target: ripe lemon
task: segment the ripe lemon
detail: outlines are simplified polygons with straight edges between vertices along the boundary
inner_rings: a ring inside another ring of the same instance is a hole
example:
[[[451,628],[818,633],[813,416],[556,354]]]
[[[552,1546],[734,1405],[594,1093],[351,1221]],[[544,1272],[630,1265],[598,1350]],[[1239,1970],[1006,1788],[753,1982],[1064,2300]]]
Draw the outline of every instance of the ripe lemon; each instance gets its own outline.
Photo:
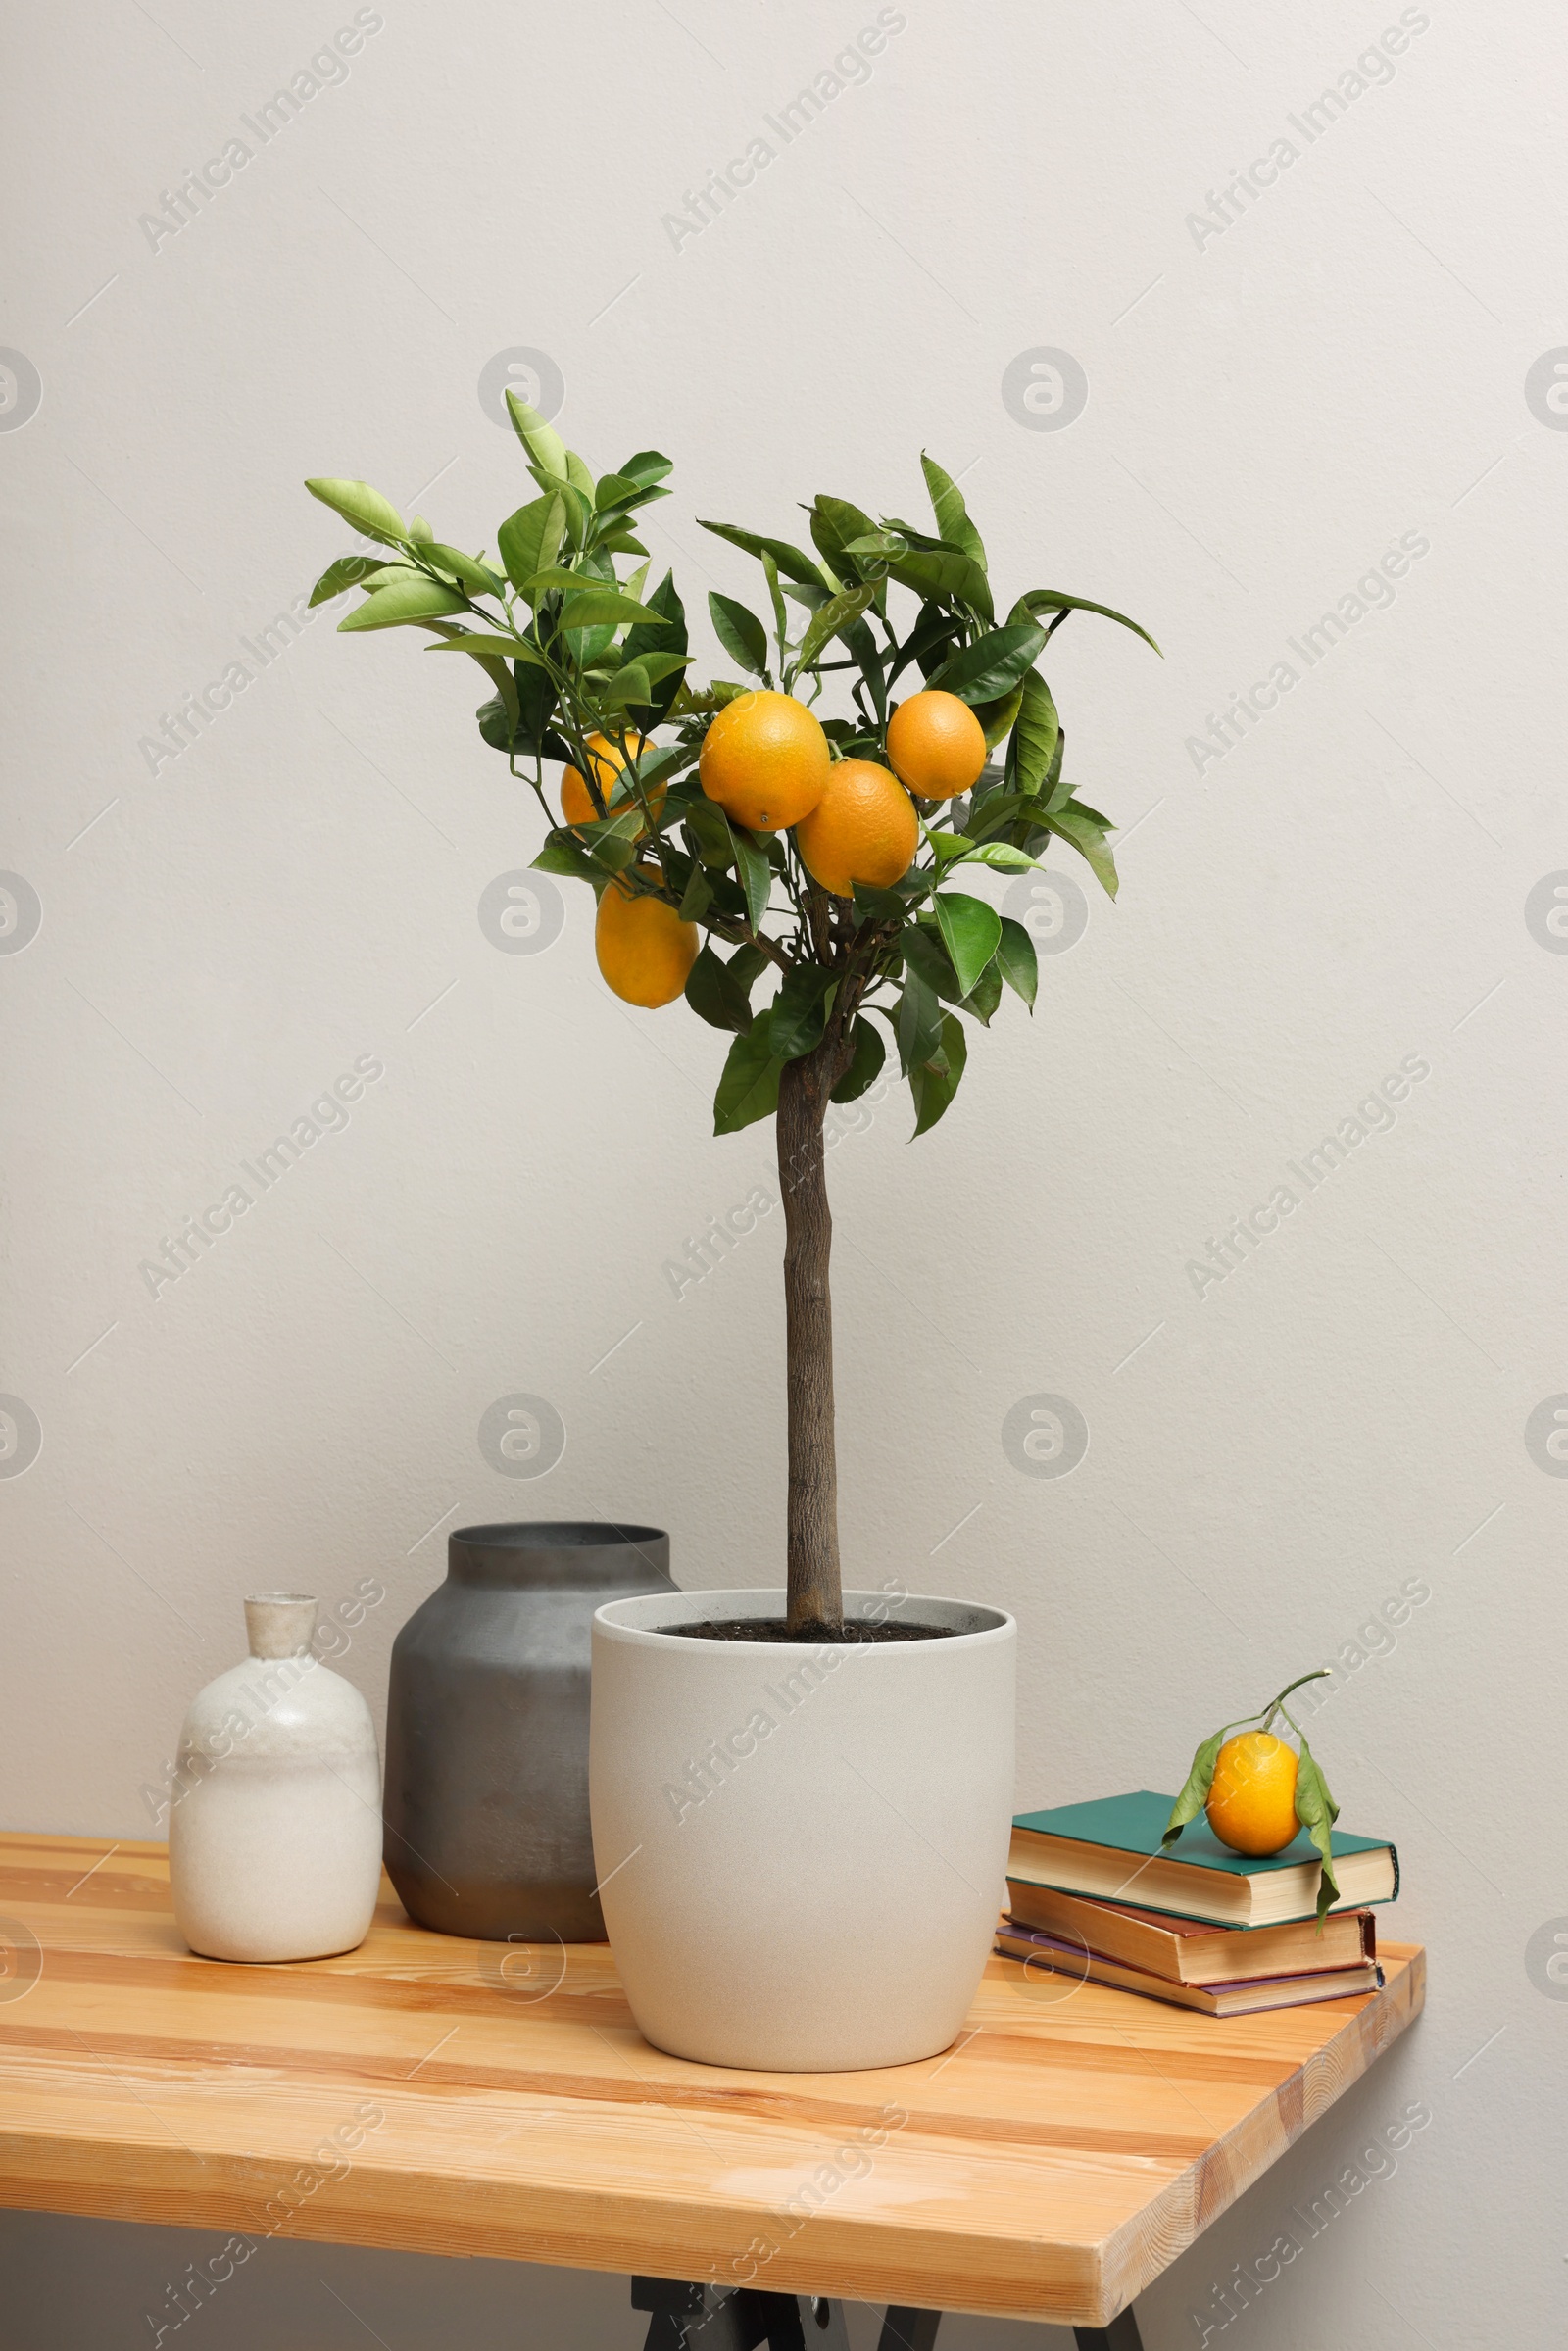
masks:
[[[884,887],[901,878],[912,862],[919,844],[918,819],[907,792],[889,770],[871,761],[849,759],[832,765],[825,793],[811,813],[794,827],[797,850],[811,876],[824,888],[840,897],[851,897],[856,882]]]
[[[940,801],[967,792],[979,777],[987,758],[984,730],[971,708],[956,697],[942,690],[925,690],[901,703],[889,723],[886,737],[889,761],[904,784],[923,800]]]
[[[610,806],[615,779],[626,763],[618,746],[600,732],[587,737],[586,748],[594,779],[609,815],[619,814],[622,809]],[[573,827],[601,820],[581,772],[572,765],[564,770],[561,788],[563,822]],[[661,781],[648,788],[646,795],[656,816],[662,808],[666,788]],[[627,743],[632,759],[637,759],[648,740],[635,734],[628,734]],[[635,805],[628,796],[625,807]]]
[[[1264,1856],[1278,1852],[1297,1836],[1299,1826],[1295,1807],[1298,1760],[1293,1749],[1274,1735],[1252,1730],[1228,1739],[1219,1750],[1205,1810],[1210,1828],[1221,1841],[1246,1856]]]
[[[816,717],[794,697],[773,691],[757,691],[738,696],[717,712],[705,737],[698,771],[705,794],[741,824],[756,831],[775,831],[796,825],[817,806],[826,787],[831,764],[828,741]]]
[[[608,985],[620,1000],[647,1008],[659,1008],[680,997],[701,946],[698,926],[682,920],[674,908],[659,898],[631,892],[618,876],[602,892],[596,923],[595,942],[598,965]]]

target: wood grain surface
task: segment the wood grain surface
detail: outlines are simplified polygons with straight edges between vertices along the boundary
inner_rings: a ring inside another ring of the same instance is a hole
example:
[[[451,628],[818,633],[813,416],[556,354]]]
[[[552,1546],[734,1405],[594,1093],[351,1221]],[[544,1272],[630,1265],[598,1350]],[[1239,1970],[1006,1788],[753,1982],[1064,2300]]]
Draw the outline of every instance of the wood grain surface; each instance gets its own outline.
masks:
[[[173,1929],[163,1846],[13,1833],[0,1844],[0,2205],[459,2255],[482,2255],[1084,2325],[1104,2325],[1250,2185],[1411,2022],[1425,1994],[1421,1949],[1385,1943],[1383,1993],[1223,2022],[993,1959],[959,2041],[942,2057],[877,2073],[821,2076],[744,2074],[664,2057],[635,2031],[608,1948],[474,1944],[415,1929],[387,1888],[368,1942],[345,1958],[289,1966],[240,1967],[194,1958]],[[899,1949],[888,1939],[888,1998],[898,1998]]]

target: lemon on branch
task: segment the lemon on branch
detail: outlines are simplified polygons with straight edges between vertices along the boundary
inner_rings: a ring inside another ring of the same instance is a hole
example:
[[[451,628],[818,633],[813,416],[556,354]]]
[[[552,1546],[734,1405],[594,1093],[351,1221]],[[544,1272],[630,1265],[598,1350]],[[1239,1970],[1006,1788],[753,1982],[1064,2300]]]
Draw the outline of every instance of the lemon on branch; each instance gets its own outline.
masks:
[[[1214,1836],[1234,1850],[1257,1858],[1279,1853],[1304,1826],[1322,1860],[1316,1907],[1318,1924],[1341,1895],[1333,1866],[1331,1832],[1340,1810],[1303,1735],[1283,1702],[1298,1687],[1325,1676],[1329,1669],[1320,1669],[1288,1685],[1259,1714],[1224,1726],[1199,1746],[1162,1837],[1162,1850],[1203,1810]],[[1299,1756],[1270,1729],[1278,1715],[1298,1737]]]

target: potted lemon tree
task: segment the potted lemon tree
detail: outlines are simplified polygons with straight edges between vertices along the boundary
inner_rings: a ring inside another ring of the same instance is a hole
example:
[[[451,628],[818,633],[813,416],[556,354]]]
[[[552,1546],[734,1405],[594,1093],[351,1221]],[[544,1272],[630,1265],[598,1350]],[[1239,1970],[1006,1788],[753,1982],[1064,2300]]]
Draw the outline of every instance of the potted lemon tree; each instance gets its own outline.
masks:
[[[958,2028],[986,1958],[1004,1870],[1012,1795],[1013,1622],[1003,1611],[906,1592],[892,1560],[845,1591],[839,1549],[825,1118],[898,1065],[922,1136],[947,1112],[963,1077],[971,1027],[989,1027],[1007,993],[1032,1010],[1039,979],[1031,935],[963,884],[979,870],[1024,872],[1061,841],[1115,894],[1108,821],[1065,780],[1063,729],[1041,661],[1057,627],[1082,611],[1147,634],[1107,606],[1039,587],[999,606],[983,543],[956,483],[922,457],[932,519],[922,526],[820,494],[808,510],[810,549],[732,523],[703,524],[760,567],[760,609],[715,591],[709,613],[738,679],[696,683],[683,605],[669,573],[653,588],[636,515],[667,493],[668,460],[647,450],[598,478],[541,416],[507,396],[536,493],[501,523],[493,557],[454,548],[359,480],[316,479],[307,486],[381,551],[339,557],[312,600],[364,591],[343,631],[415,626],[487,674],[478,730],[536,795],[547,828],[534,864],[593,888],[597,962],[615,995],[652,1010],[679,1000],[729,1039],[713,1101],[718,1135],[774,1117],[785,1224],[786,1585],[618,1601],[596,1619],[591,1777],[595,1850],[610,1934],[638,2023],[660,2046],[721,2063],[806,2069],[898,2063],[943,2047]]]

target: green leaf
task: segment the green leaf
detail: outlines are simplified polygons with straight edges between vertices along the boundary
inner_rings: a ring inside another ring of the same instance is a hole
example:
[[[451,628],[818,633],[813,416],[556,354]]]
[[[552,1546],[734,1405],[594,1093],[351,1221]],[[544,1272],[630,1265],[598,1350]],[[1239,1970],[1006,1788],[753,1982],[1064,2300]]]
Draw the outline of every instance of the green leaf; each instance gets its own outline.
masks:
[[[614,512],[627,513],[637,506],[671,494],[658,486],[623,474],[612,473],[600,478],[594,492],[595,512],[603,516]]]
[[[567,449],[565,453],[567,480],[581,496],[587,509],[591,512],[595,506],[596,490],[595,479],[583,459],[573,450]]]
[[[986,555],[980,536],[968,514],[965,503],[956,485],[935,462],[922,451],[921,464],[940,537],[966,555],[982,568],[986,568]]]
[[[1033,940],[1026,927],[1010,917],[1003,916],[1002,921],[1002,937],[997,955],[997,964],[1003,977],[1033,1012],[1038,987],[1038,959]]]
[[[475,714],[481,736],[486,743],[510,757],[544,758],[569,763],[573,755],[568,744],[546,723],[554,699],[553,690],[540,672],[525,669],[521,674],[525,680],[540,680],[546,687],[548,701],[542,713],[514,684],[509,697],[503,692],[480,706]],[[511,707],[520,703],[520,710]]]
[[[958,636],[961,625],[958,617],[933,601],[923,605],[908,635],[901,645],[888,681],[890,686],[911,661],[917,663],[923,680],[941,666]]]
[[[1340,1809],[1331,1794],[1326,1781],[1303,1735],[1300,1739],[1295,1806],[1296,1813],[1322,1858],[1316,1905],[1317,1929],[1321,1934],[1323,1920],[1330,1907],[1341,1899],[1332,1854],[1332,1829]]]
[[[874,733],[879,735],[886,723],[887,712],[886,659],[865,619],[859,619],[844,624],[839,633],[861,676],[851,683],[862,720],[869,728],[873,724],[865,710],[864,692],[868,690],[875,710]],[[872,607],[885,621],[885,597]]]
[[[1070,843],[1084,857],[1109,897],[1114,901],[1118,887],[1118,877],[1102,825],[1069,807],[1054,813],[1045,813],[1042,819],[1050,830]]]
[[[918,1065],[908,1073],[917,1115],[912,1141],[938,1123],[950,1104],[961,1081],[966,1063],[967,1045],[961,1022],[952,1013],[942,1016],[941,1047],[946,1066],[940,1069],[929,1063]]]
[[[650,485],[662,481],[673,469],[672,462],[658,451],[638,452],[615,470],[620,476]]]
[[[780,589],[778,566],[772,556],[764,549],[760,557],[768,588],[774,619],[777,644],[781,666],[786,657],[788,637],[788,617]]]
[[[1026,620],[988,632],[974,643],[955,653],[926,682],[930,688],[950,692],[970,705],[987,703],[1010,694],[1030,669],[1046,641],[1046,630]]]
[[[603,878],[601,869],[568,829],[554,830],[531,863],[534,869],[567,875],[599,885]]]
[[[858,563],[848,552],[851,541],[875,534],[875,526],[870,516],[850,501],[820,493],[814,501],[808,516],[812,540],[825,562],[840,580],[852,580],[858,572]]]
[[[758,559],[765,552],[771,555],[780,572],[785,577],[818,589],[825,585],[820,569],[803,551],[787,542],[748,531],[739,526],[699,519],[699,525]]]
[[[1036,868],[1040,862],[1012,845],[1004,842],[987,842],[978,847],[966,847],[965,854],[955,859],[955,863],[978,863],[1001,870],[1017,871]]]
[[[608,823],[603,829],[584,826],[580,828],[585,834],[594,833],[588,849],[594,864],[608,874],[617,874],[623,872],[634,863],[639,854],[634,839]]]
[[[399,580],[370,594],[366,601],[338,624],[340,632],[351,633],[410,623],[467,610],[466,601],[459,592],[418,574],[410,574],[406,580]]]
[[[883,518],[883,531],[898,533],[906,548],[922,552],[961,554],[966,552],[943,537],[926,532],[900,517],[890,515]]]
[[[857,1016],[851,1028],[852,1060],[844,1075],[832,1089],[830,1099],[836,1102],[852,1102],[864,1094],[880,1075],[885,1062],[886,1049],[880,1030],[865,1016]]]
[[[456,633],[425,649],[430,653],[453,651],[468,653],[477,659],[500,659],[517,661],[542,668],[546,665],[536,647],[514,635],[473,631]]]
[[[738,883],[732,876],[710,867],[705,867],[704,877],[711,893],[713,906],[729,923],[744,923],[746,916],[746,906],[744,895]]]
[[[631,661],[623,664],[598,691],[596,698],[604,710],[619,710],[632,704],[647,705],[652,693],[653,682],[645,665],[640,661]]]
[[[997,966],[997,956],[993,955],[966,997],[959,997],[959,1012],[967,1013],[983,1027],[992,1026],[992,1017],[1002,1002],[1002,973]]]
[[[723,811],[705,797],[699,797],[685,809],[685,821],[694,849],[704,864],[721,871],[736,862],[735,843]]]
[[[936,995],[953,1003],[958,1002],[966,992],[959,982],[935,922],[928,916],[905,927],[900,941],[907,968],[916,973]]]
[[[998,792],[976,798],[971,807],[966,826],[974,839],[987,841],[1022,823],[1030,829],[1037,830],[1045,828],[1047,811],[1046,805],[1033,797],[1011,792]]]
[[[1005,695],[972,707],[982,728],[988,753],[1008,734],[1018,714],[1022,700],[1022,685]]]
[[[1001,939],[1001,918],[985,902],[960,893],[938,892],[932,906],[963,997],[968,995],[995,955]]]
[[[1003,986],[1003,978],[997,959],[993,958],[969,993],[959,1000],[957,1009],[968,1014],[988,1028],[1000,1004]]]
[[[566,510],[564,499],[553,492],[520,508],[502,523],[498,532],[498,552],[512,584],[520,591],[537,575],[550,569],[555,563],[565,529]]]
[[[624,641],[624,651],[628,659],[639,659],[649,655],[681,655],[687,651],[688,645],[683,605],[675,588],[672,572],[667,572],[652,594],[639,599],[654,617],[633,625]]]
[[[728,964],[717,955],[710,944],[705,944],[692,966],[685,988],[686,1002],[710,1025],[746,1035],[753,1026],[753,1016],[748,991],[757,974],[749,959],[757,952],[744,948]]]
[[[781,1064],[772,1053],[769,1040],[771,1010],[757,1015],[748,1034],[738,1036],[731,1048],[714,1097],[714,1135],[730,1134],[775,1113]]]
[[[748,944],[739,947],[730,957],[728,967],[736,982],[748,996],[758,980],[769,967],[769,958],[760,948]]]
[[[548,669],[518,661],[513,666],[520,708],[517,748],[531,758],[559,759],[564,764],[574,763],[572,750],[550,726],[557,710],[557,691]]]
[[[542,493],[559,495],[563,499],[565,512],[565,537],[572,550],[585,550],[596,520],[590,502],[573,483],[556,478],[535,468],[534,478]]]
[[[906,885],[896,889],[886,889],[857,882],[854,886],[853,901],[857,922],[902,922],[929,892],[929,877],[906,876]]]
[[[1013,732],[1013,760],[1017,788],[1026,794],[1036,794],[1046,782],[1060,736],[1059,718],[1048,684],[1032,667],[1022,679],[1022,698]]]
[[[651,566],[651,559],[645,559],[624,582],[617,580],[613,563],[609,564],[605,584],[613,587],[618,586],[632,601],[644,602],[644,591]]]
[[[388,544],[407,543],[410,533],[396,508],[366,481],[315,476],[304,483],[310,493],[346,519],[365,535]]]
[[[843,551],[846,556],[860,559],[882,559],[906,552],[910,543],[907,535],[900,529],[878,529],[848,542]]]
[[[731,823],[729,829],[734,848],[738,872],[745,894],[750,927],[755,932],[760,930],[767,909],[772,886],[772,868],[766,852],[750,832],[737,824]]]
[[[310,609],[332,600],[382,567],[379,559],[361,555],[349,555],[336,560],[318,579],[310,597]]]
[[[636,620],[651,624],[661,624],[662,616],[649,607],[635,601],[616,589],[606,587],[589,587],[565,596],[559,625],[566,633],[619,623],[623,620]]]
[[[1017,617],[1026,613],[1032,615],[1043,611],[1065,612],[1072,611],[1086,611],[1107,617],[1137,634],[1158,654],[1162,651],[1147,630],[1124,614],[1102,605],[1054,591],[1034,590],[1018,599],[1009,617]]]
[[[646,559],[623,582],[617,579],[613,563],[610,563],[604,574],[606,584],[612,587],[617,586],[634,601],[644,602],[644,592],[651,565],[651,559]]]
[[[513,424],[530,459],[547,474],[563,480],[568,477],[567,455],[564,443],[548,421],[514,390],[508,389],[506,399]]]
[[[971,558],[957,553],[911,550],[905,555],[888,559],[888,575],[929,601],[944,605],[962,605],[976,611],[989,624],[995,616],[988,576]]]
[[[421,546],[420,553],[435,568],[456,579],[475,593],[503,596],[505,582],[482,562],[444,544],[431,541]]]
[[[794,1060],[809,1053],[821,1040],[826,1022],[828,999],[837,982],[834,973],[815,963],[799,963],[786,972],[772,1006],[771,1049],[778,1060]]]
[[[906,1077],[928,1061],[941,1047],[943,1014],[935,993],[915,969],[906,968],[900,996],[895,1031],[902,1070]]]
[[[514,712],[508,709],[503,697],[499,694],[477,707],[475,714],[481,738],[492,747],[506,754],[511,754],[516,749],[527,748],[517,744],[517,720]]]
[[[612,589],[625,593],[613,576],[613,566],[608,563],[599,565],[597,556],[583,558],[582,568],[554,562],[516,584],[532,604],[551,594],[568,595],[590,589]]]
[[[1064,781],[1063,770],[1065,740],[1065,730],[1060,728],[1048,771],[1040,792],[1047,813],[1054,813],[1071,795],[1071,786]]]
[[[636,664],[644,670],[652,686],[657,686],[664,680],[680,673],[689,663],[692,658],[687,652],[656,652],[640,651],[635,657]],[[624,655],[624,644],[621,649]]]
[[[1227,1725],[1197,1747],[1185,1784],[1174,1803],[1161,1838],[1162,1849],[1172,1843],[1185,1826],[1202,1812],[1211,1788],[1218,1753],[1232,1725]]]
[[[873,585],[863,584],[832,596],[814,612],[801,645],[796,663],[797,672],[809,668],[831,637],[841,632],[858,620],[873,601],[876,591]]]
[[[655,618],[635,624],[625,636],[623,650],[627,660],[644,660],[655,688],[649,705],[635,713],[638,725],[647,731],[664,721],[682,686],[681,668],[662,670],[646,658],[654,655],[660,660],[684,657],[690,649],[684,611],[670,571],[652,594],[643,600]]]
[[[713,627],[723,648],[742,667],[758,677],[764,677],[768,667],[766,631],[761,621],[744,605],[715,591],[710,591],[708,601]]]
[[[646,791],[694,758],[693,747],[684,743],[653,748],[645,743],[627,773],[634,773]],[[658,657],[645,657],[644,663],[652,671],[652,660]]]
[[[707,912],[713,901],[713,892],[701,863],[693,859],[678,910],[682,919],[696,922]]]

